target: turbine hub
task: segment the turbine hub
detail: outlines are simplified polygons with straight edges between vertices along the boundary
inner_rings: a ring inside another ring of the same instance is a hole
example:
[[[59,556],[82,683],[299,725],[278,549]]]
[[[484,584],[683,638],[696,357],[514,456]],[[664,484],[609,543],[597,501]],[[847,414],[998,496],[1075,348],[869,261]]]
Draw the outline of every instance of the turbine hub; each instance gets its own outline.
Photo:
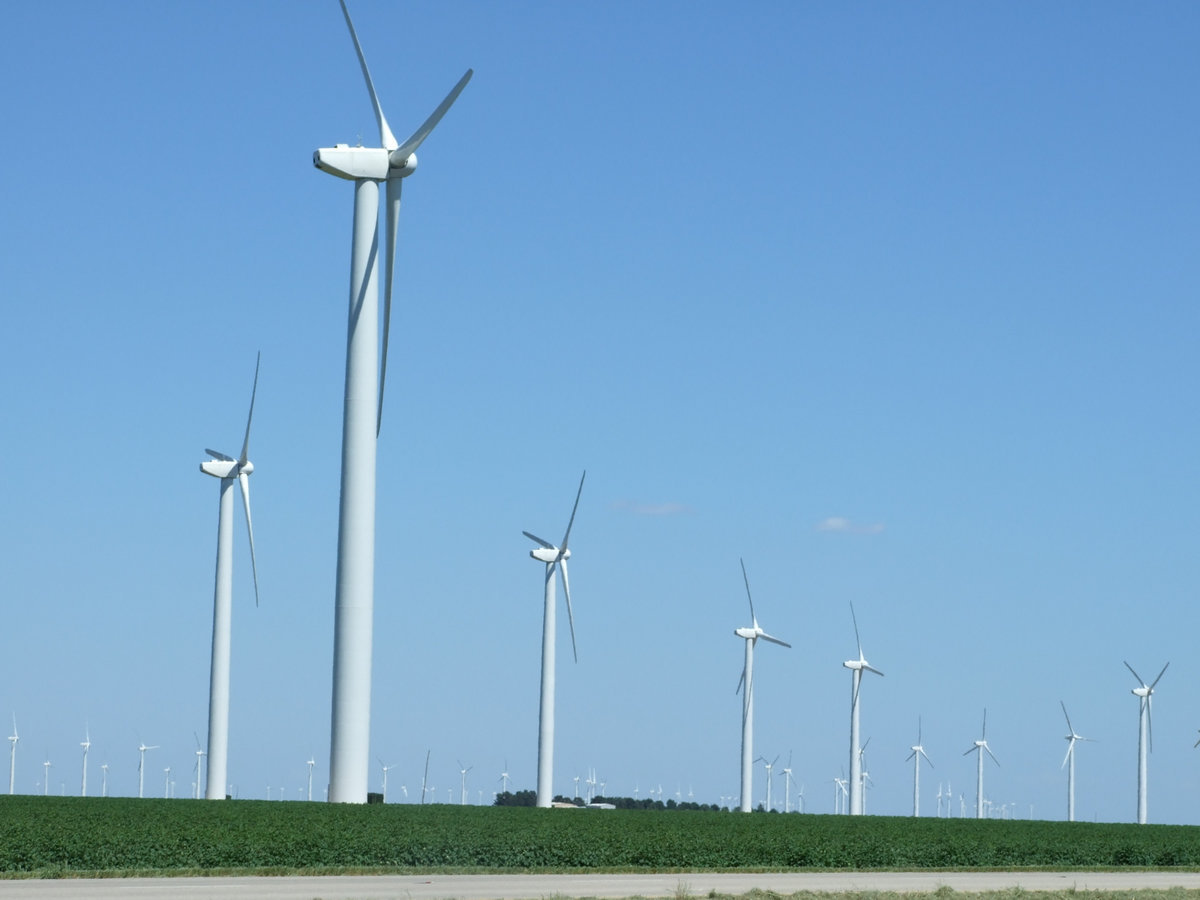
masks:
[[[243,474],[250,475],[254,470],[254,464],[248,460],[239,467],[239,474]]]
[[[406,157],[398,158],[399,150],[389,153],[389,178],[406,177],[414,172],[418,165],[418,159],[416,153],[410,153]]]

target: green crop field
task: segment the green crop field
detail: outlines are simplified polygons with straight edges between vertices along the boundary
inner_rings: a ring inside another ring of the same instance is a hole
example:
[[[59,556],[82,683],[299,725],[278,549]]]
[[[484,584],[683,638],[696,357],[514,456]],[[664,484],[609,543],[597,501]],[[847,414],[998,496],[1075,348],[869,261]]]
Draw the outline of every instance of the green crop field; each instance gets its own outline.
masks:
[[[613,871],[981,868],[1200,867],[1200,831],[1198,827],[1021,821],[760,814],[745,815],[713,811],[589,810],[400,805],[340,805],[298,802],[157,800],[0,796],[0,876],[94,873],[259,871],[315,873],[333,871]]]

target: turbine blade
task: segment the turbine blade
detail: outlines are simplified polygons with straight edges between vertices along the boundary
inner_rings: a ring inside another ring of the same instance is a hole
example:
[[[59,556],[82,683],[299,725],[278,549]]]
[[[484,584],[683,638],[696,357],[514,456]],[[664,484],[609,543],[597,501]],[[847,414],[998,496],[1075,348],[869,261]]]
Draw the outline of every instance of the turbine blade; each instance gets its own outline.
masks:
[[[1146,685],[1145,681],[1141,678],[1127,661],[1123,661],[1126,666],[1129,670],[1134,676],[1137,680],[1141,686],[1145,687]]]
[[[257,386],[259,371],[261,360],[261,352],[259,352],[256,362],[256,371],[252,391],[252,395],[246,430],[240,458],[238,462],[243,465],[247,462],[250,431]]]
[[[561,545],[560,555],[564,555],[568,547],[569,536],[577,510],[586,474],[586,470],[584,470],[581,479],[568,525]]]
[[[852,615],[852,619],[854,626],[856,641],[859,653],[859,659],[864,661],[864,657],[861,642],[857,625],[856,617],[852,601],[849,604]]]
[[[758,637],[770,642],[780,645],[787,648],[791,648],[792,645],[782,640],[765,633],[759,633]]]
[[[573,615],[570,594],[567,567],[565,558],[559,560],[558,564],[561,568],[564,592],[568,615],[572,644],[574,658],[576,663],[578,662],[576,643],[573,621]]]
[[[934,765],[923,749],[920,749],[918,752],[922,755],[932,768],[934,768]]]
[[[1169,665],[1169,661],[1168,661],[1155,679],[1150,685],[1151,691],[1156,686],[1159,681]]]
[[[395,257],[402,186],[403,182],[398,178],[387,179],[386,190],[384,293],[384,312],[378,397],[377,428],[377,438],[381,429],[388,354]]]
[[[534,535],[527,531],[522,531],[523,534],[545,549],[556,549],[552,544]]]
[[[998,766],[1000,765],[998,760],[990,749],[985,743],[983,747],[987,752],[988,754]]]
[[[736,690],[735,688],[735,694],[740,693],[743,687],[745,681],[746,675],[746,670],[744,665]],[[15,732],[15,719],[14,721],[14,734]]]
[[[364,55],[349,13],[344,0],[339,0],[346,21],[353,41],[360,64],[370,95],[379,127],[382,146],[389,151],[396,149],[397,143],[388,125],[374,87]]]
[[[1075,742],[1075,740],[1072,736],[1069,740],[1068,747],[1062,763],[1060,769],[1064,768],[1072,755]]]
[[[259,604],[259,592],[257,578],[255,552],[252,525],[248,480],[248,475],[244,472],[239,474],[239,482],[243,499],[249,539],[256,600],[256,608]]]
[[[1060,700],[1060,706],[1062,707],[1068,726],[1070,732],[1074,736],[1074,730],[1069,718],[1064,702]]]
[[[228,462],[237,462],[233,458],[213,450],[205,448],[205,451],[208,455],[217,460]]]
[[[416,151],[455,101],[473,75],[473,70],[469,68],[462,77],[438,107],[414,133],[398,148],[390,155],[392,160],[401,163]],[[366,72],[364,61],[363,66]]]
[[[983,718],[981,739],[986,741],[986,707],[983,712]]]
[[[1152,695],[1147,695],[1143,701],[1145,703],[1147,722],[1148,749],[1152,754],[1153,750],[1152,710]]]
[[[885,676],[882,672],[876,668],[864,662],[863,668],[868,671],[870,671],[881,676]]]
[[[749,604],[751,612],[753,626],[757,628],[757,622],[753,606],[751,594],[748,582],[748,577],[743,559],[739,558],[742,570]]]

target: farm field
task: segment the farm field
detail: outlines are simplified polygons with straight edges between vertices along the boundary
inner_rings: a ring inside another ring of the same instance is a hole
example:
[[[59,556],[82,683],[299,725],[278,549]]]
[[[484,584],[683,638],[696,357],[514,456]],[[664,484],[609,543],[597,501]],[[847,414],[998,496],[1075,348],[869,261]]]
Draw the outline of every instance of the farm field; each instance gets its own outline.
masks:
[[[0,875],[7,877],[136,874],[395,872],[591,872],[775,870],[1156,867],[1200,868],[1200,828],[1188,826],[1076,823],[1010,820],[929,819],[733,813],[711,811],[573,810],[435,805],[338,805],[298,802],[157,800],[4,796],[0,798]]]

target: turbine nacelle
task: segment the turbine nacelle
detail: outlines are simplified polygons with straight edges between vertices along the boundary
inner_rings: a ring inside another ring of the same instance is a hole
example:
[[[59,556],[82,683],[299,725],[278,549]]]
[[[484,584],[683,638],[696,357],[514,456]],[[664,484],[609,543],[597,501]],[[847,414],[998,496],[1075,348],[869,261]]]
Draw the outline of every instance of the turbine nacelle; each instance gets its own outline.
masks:
[[[313,152],[313,165],[322,171],[347,180],[366,180],[385,181],[391,178],[402,178],[411,174],[417,168],[417,158],[414,152],[400,157],[401,149],[389,150],[385,148],[352,147],[346,144],[339,144],[331,148],[321,148]]]
[[[236,478],[241,474],[249,475],[254,469],[252,462],[240,463],[236,460],[226,458],[205,461],[200,464],[200,470],[204,473],[222,479],[231,479]]]
[[[570,556],[570,549],[560,550],[554,547],[539,547],[530,551],[530,556],[536,560],[549,564],[553,564],[561,560],[567,560]]]

